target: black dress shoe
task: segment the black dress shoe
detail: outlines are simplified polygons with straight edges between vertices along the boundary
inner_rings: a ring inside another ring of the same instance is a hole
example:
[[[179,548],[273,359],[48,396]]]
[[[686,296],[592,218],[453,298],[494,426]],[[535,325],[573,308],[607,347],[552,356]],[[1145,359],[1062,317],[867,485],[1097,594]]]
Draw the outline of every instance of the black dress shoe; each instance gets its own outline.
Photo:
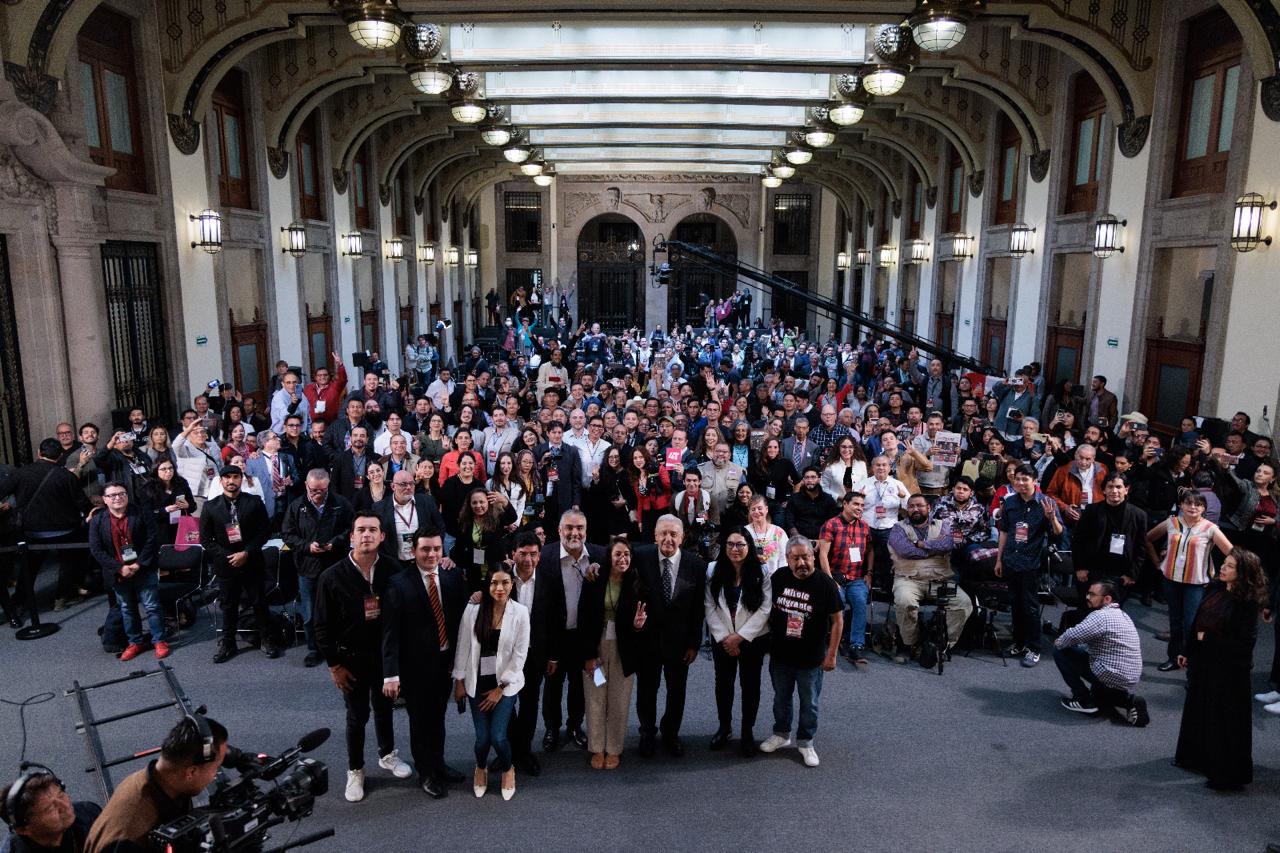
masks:
[[[679,736],[663,737],[663,745],[668,754],[673,757],[682,757],[685,753],[685,748]]]
[[[1159,672],[1168,672],[1181,669],[1176,661],[1170,660],[1160,664],[1157,668]]]
[[[284,651],[274,643],[269,642],[262,645],[262,650],[266,657],[270,659],[278,659],[284,655]]]
[[[539,776],[541,772],[541,765],[534,755],[529,755],[523,757],[519,762],[519,766],[522,772],[527,775],[533,777]]]
[[[234,644],[224,644],[219,644],[219,646],[212,661],[216,664],[221,664],[236,656],[237,650]]]
[[[758,754],[758,743],[752,735],[746,734],[741,738],[740,751],[743,758],[752,758]]]
[[[576,746],[580,749],[586,750],[588,744],[587,735],[580,726],[570,729],[569,734]]]
[[[656,739],[653,733],[641,733],[638,749],[639,755],[644,758],[650,758],[654,756],[656,751]]]
[[[444,781],[451,784],[455,784],[463,782],[465,778],[464,774],[451,766],[445,764],[443,775]]]
[[[317,667],[322,661],[321,655],[317,652],[309,652],[304,659],[304,665],[309,668]]]
[[[720,728],[712,737],[709,744],[710,751],[719,751],[725,747],[729,739],[730,735],[728,729]]]
[[[422,784],[422,790],[429,796],[434,799],[442,799],[448,796],[448,792],[443,781],[435,779],[429,779]]]
[[[560,742],[559,730],[557,729],[548,729],[544,735],[543,742],[544,751],[550,752],[554,752],[559,748]]]

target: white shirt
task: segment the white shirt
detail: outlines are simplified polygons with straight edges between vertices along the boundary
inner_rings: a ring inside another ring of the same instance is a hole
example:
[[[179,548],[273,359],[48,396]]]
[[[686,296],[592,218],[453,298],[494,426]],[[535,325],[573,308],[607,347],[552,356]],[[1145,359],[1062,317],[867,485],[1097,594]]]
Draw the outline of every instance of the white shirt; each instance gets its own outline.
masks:
[[[899,511],[907,499],[907,489],[900,481],[890,476],[882,482],[871,476],[856,485],[854,490],[864,495],[866,499],[866,510],[863,517],[872,529],[889,530],[897,523]],[[875,508],[883,506],[884,512],[880,512]]]
[[[390,451],[390,442],[395,435],[403,436],[406,440],[406,445],[409,453],[412,449],[412,437],[402,430],[393,433],[389,431],[385,430],[374,439],[373,450],[376,455],[381,456],[388,454]]]
[[[440,579],[440,568],[438,565],[434,575],[434,582],[438,598],[441,603],[443,609],[443,597]],[[430,601],[430,592],[428,584],[433,582],[430,573],[418,568],[424,588]],[[448,650],[451,645],[447,643],[442,650]]]
[[[531,611],[536,593],[536,566],[528,581],[521,580],[518,573],[514,577],[515,592],[515,599]]]
[[[562,543],[560,549],[560,559],[561,571],[564,584],[566,607],[566,629],[575,631],[578,621],[578,605],[583,583],[583,576],[590,561],[589,556],[584,545],[581,555],[576,561],[565,549]]]
[[[602,438],[593,443],[588,439],[578,445],[583,464],[583,486],[590,486],[592,472],[596,470],[602,465],[605,455],[612,444],[608,441]]]
[[[1079,472],[1082,484],[1083,497],[1082,502],[1086,504],[1093,503],[1094,499],[1093,492],[1095,477],[1095,468],[1091,464],[1088,469],[1080,469]]]
[[[413,548],[412,535],[418,528],[416,501],[411,497],[407,504],[403,505],[396,502],[393,497],[392,503],[396,540],[399,559],[404,560],[413,560]]]

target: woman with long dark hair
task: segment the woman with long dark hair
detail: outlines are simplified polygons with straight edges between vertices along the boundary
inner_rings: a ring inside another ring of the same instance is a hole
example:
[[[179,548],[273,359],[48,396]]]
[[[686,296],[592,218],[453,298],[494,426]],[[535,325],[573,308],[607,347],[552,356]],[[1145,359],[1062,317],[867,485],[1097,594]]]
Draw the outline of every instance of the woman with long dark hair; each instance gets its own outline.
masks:
[[[190,515],[197,505],[186,480],[177,475],[175,463],[170,459],[162,457],[151,474],[142,481],[139,493],[139,504],[144,510],[152,513],[159,535],[160,544],[175,544],[178,520],[182,515]]]
[[[589,518],[588,539],[601,545],[614,536],[626,533],[629,528],[628,506],[625,494],[630,485],[623,461],[622,449],[611,445],[605,452],[601,465],[593,472],[591,482],[587,490],[586,510]]]
[[[458,518],[458,532],[449,556],[464,572],[469,590],[473,592],[485,588],[489,576],[495,567],[501,565],[505,551],[503,547],[508,525],[514,523],[516,517],[507,498],[500,492],[487,492],[478,484],[467,493]]]
[[[488,789],[489,751],[495,752],[494,767],[501,775],[501,792],[504,800],[510,800],[515,792],[515,772],[507,733],[516,698],[524,684],[523,669],[530,641],[529,610],[511,598],[514,579],[510,568],[500,563],[490,575],[478,603],[467,605],[461,620],[453,669],[455,701],[469,700],[476,735],[473,789],[476,797],[482,797]]]
[[[671,506],[672,489],[667,486],[647,450],[637,447],[630,451],[630,464],[626,468],[631,487],[625,495],[632,514],[633,533],[639,533],[639,541],[652,542],[658,518]]]
[[[637,652],[625,639],[634,629],[621,614],[634,611],[637,602],[643,600],[637,573],[631,569],[632,557],[631,545],[625,536],[614,536],[609,541],[604,569],[594,578],[584,581],[579,601],[578,618],[578,635],[582,642],[583,674],[590,766],[594,769],[612,770],[618,768],[628,721]],[[602,681],[597,683],[597,669]]]
[[[1235,548],[1224,560],[1216,579],[1209,583],[1178,663],[1188,669],[1187,687],[1174,765],[1206,775],[1208,787],[1219,790],[1240,788],[1252,782],[1252,711],[1250,695],[1250,672],[1259,612],[1267,603],[1267,587],[1258,556],[1244,548]]]
[[[800,475],[792,461],[781,453],[781,442],[775,438],[766,438],[763,443],[755,463],[747,472],[747,479],[755,494],[762,494],[768,502],[771,517],[775,524],[783,525],[785,517],[787,503],[795,486],[800,482]]]
[[[760,564],[750,531],[740,527],[726,535],[723,555],[711,566],[704,602],[707,625],[713,640],[712,651],[715,673],[715,689],[719,726],[710,743],[711,750],[723,749],[731,734],[735,676],[741,685],[742,707],[740,751],[745,758],[755,755],[758,747],[753,732],[760,701],[761,672],[767,644],[768,622],[772,599],[769,575]]]

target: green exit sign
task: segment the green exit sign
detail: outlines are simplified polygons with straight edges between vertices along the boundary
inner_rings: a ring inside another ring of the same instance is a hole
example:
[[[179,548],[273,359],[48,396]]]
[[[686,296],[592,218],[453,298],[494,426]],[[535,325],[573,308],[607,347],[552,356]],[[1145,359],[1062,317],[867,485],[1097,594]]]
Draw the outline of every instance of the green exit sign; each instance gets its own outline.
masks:
[[[1119,348],[1119,338],[1107,338],[1107,346],[1110,348]]]

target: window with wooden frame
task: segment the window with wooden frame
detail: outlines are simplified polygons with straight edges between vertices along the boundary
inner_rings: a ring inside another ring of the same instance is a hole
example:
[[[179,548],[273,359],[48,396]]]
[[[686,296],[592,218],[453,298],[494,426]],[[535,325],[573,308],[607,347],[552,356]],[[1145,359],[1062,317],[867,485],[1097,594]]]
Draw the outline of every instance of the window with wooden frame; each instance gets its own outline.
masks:
[[[773,196],[773,252],[777,255],[809,255],[811,198],[808,194],[796,194],[778,193]]]
[[[371,228],[371,219],[369,200],[368,177],[368,163],[366,149],[363,144],[358,150],[353,161],[351,181],[355,224],[357,228]]]
[[[503,198],[506,251],[516,253],[541,251],[541,220],[542,196],[541,192],[513,191],[503,192]]]
[[[912,171],[908,189],[908,200],[910,207],[908,218],[908,237],[913,240],[922,237],[924,214],[924,188],[918,176]]]
[[[138,83],[133,50],[132,24],[128,18],[103,8],[93,10],[81,29],[78,38],[78,68],[87,143],[91,160],[97,164],[115,169],[115,173],[105,179],[107,188],[143,192],[148,192],[147,172],[138,97]]]
[[[251,186],[246,127],[246,111],[243,96],[243,75],[234,68],[224,77],[215,90],[212,102],[213,120],[205,130],[209,141],[222,206],[247,209],[252,209]]]
[[[1000,115],[1000,142],[998,150],[998,192],[993,213],[993,224],[1014,224],[1017,220],[1019,186],[1021,137],[1013,123],[1006,116]]]
[[[945,232],[955,233],[963,230],[963,214],[965,187],[963,162],[959,150],[951,146],[948,168],[948,177],[946,219]]]
[[[1067,187],[1064,213],[1092,212],[1097,208],[1100,161],[1102,153],[1102,127],[1106,106],[1105,97],[1093,77],[1084,70],[1075,75],[1073,85],[1072,152],[1067,171]]]
[[[303,123],[297,133],[295,147],[296,170],[299,195],[299,211],[303,219],[320,220],[324,218],[323,196],[321,186],[320,158],[314,112]]]
[[[1220,8],[1189,21],[1183,84],[1180,129],[1172,189],[1175,197],[1224,192],[1225,188],[1241,69],[1242,39],[1227,13]]]

